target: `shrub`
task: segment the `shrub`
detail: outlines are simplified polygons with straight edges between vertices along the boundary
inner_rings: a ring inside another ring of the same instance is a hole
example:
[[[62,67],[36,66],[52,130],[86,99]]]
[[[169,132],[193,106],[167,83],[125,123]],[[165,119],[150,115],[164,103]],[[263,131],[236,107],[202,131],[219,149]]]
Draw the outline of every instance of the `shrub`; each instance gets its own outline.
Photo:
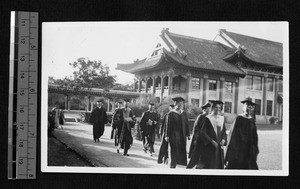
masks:
[[[277,118],[273,117],[269,118],[269,120],[270,124],[274,124],[276,122]]]
[[[191,105],[192,106],[187,106],[186,110],[188,115],[188,118],[191,119],[196,119],[198,115],[202,113],[202,112],[201,108]]]

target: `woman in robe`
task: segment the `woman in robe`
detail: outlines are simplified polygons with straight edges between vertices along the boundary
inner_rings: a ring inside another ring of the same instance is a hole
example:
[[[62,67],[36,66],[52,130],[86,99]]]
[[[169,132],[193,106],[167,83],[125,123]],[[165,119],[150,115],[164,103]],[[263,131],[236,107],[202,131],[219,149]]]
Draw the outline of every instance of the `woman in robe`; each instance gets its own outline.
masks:
[[[224,116],[221,116],[220,113],[222,109],[223,102],[215,100],[209,100],[212,104],[212,113],[205,117],[204,120],[202,128],[200,133],[204,143],[202,157],[201,155],[201,159],[203,163],[204,169],[223,169],[224,167],[224,155],[223,148],[226,144],[227,143],[227,139]]]
[[[238,115],[230,131],[229,136],[228,147],[226,152],[226,156],[225,160],[227,165],[226,168],[229,169],[251,169],[256,170],[258,169],[257,160],[257,156],[259,152],[258,143],[258,138],[256,126],[255,121],[251,115],[252,115],[254,109],[256,104],[251,101],[253,100],[249,97],[244,100],[240,102],[244,104],[244,105],[242,114]]]
[[[210,109],[211,105],[210,103],[207,103],[202,106],[201,106],[203,113],[198,116],[194,124],[192,141],[191,142],[189,153],[189,156],[190,160],[188,165],[187,168],[192,168],[196,165],[198,164],[199,165],[195,168],[200,168],[202,167],[201,156],[203,148],[203,141],[200,135],[200,133],[203,123],[205,117],[210,113]]]

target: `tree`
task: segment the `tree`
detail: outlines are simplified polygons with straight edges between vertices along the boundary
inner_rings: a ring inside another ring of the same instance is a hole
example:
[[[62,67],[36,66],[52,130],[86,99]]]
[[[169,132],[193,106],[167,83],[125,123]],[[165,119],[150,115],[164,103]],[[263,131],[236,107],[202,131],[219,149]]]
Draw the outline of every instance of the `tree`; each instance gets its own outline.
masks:
[[[103,65],[101,61],[92,61],[88,59],[82,58],[78,58],[77,61],[73,62],[74,63],[69,63],[75,70],[73,73],[73,84],[76,89],[84,88],[88,89],[95,88],[109,89],[113,87],[115,82],[115,78],[116,76],[109,75],[109,67],[105,65]]]

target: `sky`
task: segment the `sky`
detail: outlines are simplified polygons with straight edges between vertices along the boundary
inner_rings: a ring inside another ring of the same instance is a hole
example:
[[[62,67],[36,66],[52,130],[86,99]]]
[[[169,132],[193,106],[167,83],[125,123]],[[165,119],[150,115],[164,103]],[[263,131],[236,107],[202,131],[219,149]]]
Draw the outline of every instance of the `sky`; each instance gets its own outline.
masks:
[[[104,64],[109,65],[111,75],[116,75],[116,82],[124,84],[133,83],[134,75],[115,69],[118,63],[132,63],[137,59],[142,59],[147,57],[151,52],[163,28],[169,28],[170,32],[199,38],[223,42],[220,37],[216,37],[219,29],[225,29],[228,31],[245,35],[283,43],[287,48],[288,36],[288,22],[44,22],[42,26],[42,65],[46,67],[46,75],[51,76],[57,79],[72,75],[74,69],[68,64],[82,57],[92,60],[99,60]]]

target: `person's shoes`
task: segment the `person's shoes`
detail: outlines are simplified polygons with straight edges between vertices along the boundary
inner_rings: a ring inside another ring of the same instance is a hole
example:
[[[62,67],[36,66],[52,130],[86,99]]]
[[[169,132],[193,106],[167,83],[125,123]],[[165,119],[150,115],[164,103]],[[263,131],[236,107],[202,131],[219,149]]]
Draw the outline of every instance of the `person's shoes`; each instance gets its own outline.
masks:
[[[119,149],[117,149],[117,153],[119,153]]]
[[[129,156],[129,154],[123,154],[123,156]]]
[[[162,164],[164,162],[162,160],[158,159],[157,162],[158,164]]]
[[[97,141],[100,142],[99,138],[98,137]]]
[[[96,139],[94,139],[95,144],[96,143]]]
[[[153,155],[152,151],[151,153],[150,151],[150,157],[154,156]]]

